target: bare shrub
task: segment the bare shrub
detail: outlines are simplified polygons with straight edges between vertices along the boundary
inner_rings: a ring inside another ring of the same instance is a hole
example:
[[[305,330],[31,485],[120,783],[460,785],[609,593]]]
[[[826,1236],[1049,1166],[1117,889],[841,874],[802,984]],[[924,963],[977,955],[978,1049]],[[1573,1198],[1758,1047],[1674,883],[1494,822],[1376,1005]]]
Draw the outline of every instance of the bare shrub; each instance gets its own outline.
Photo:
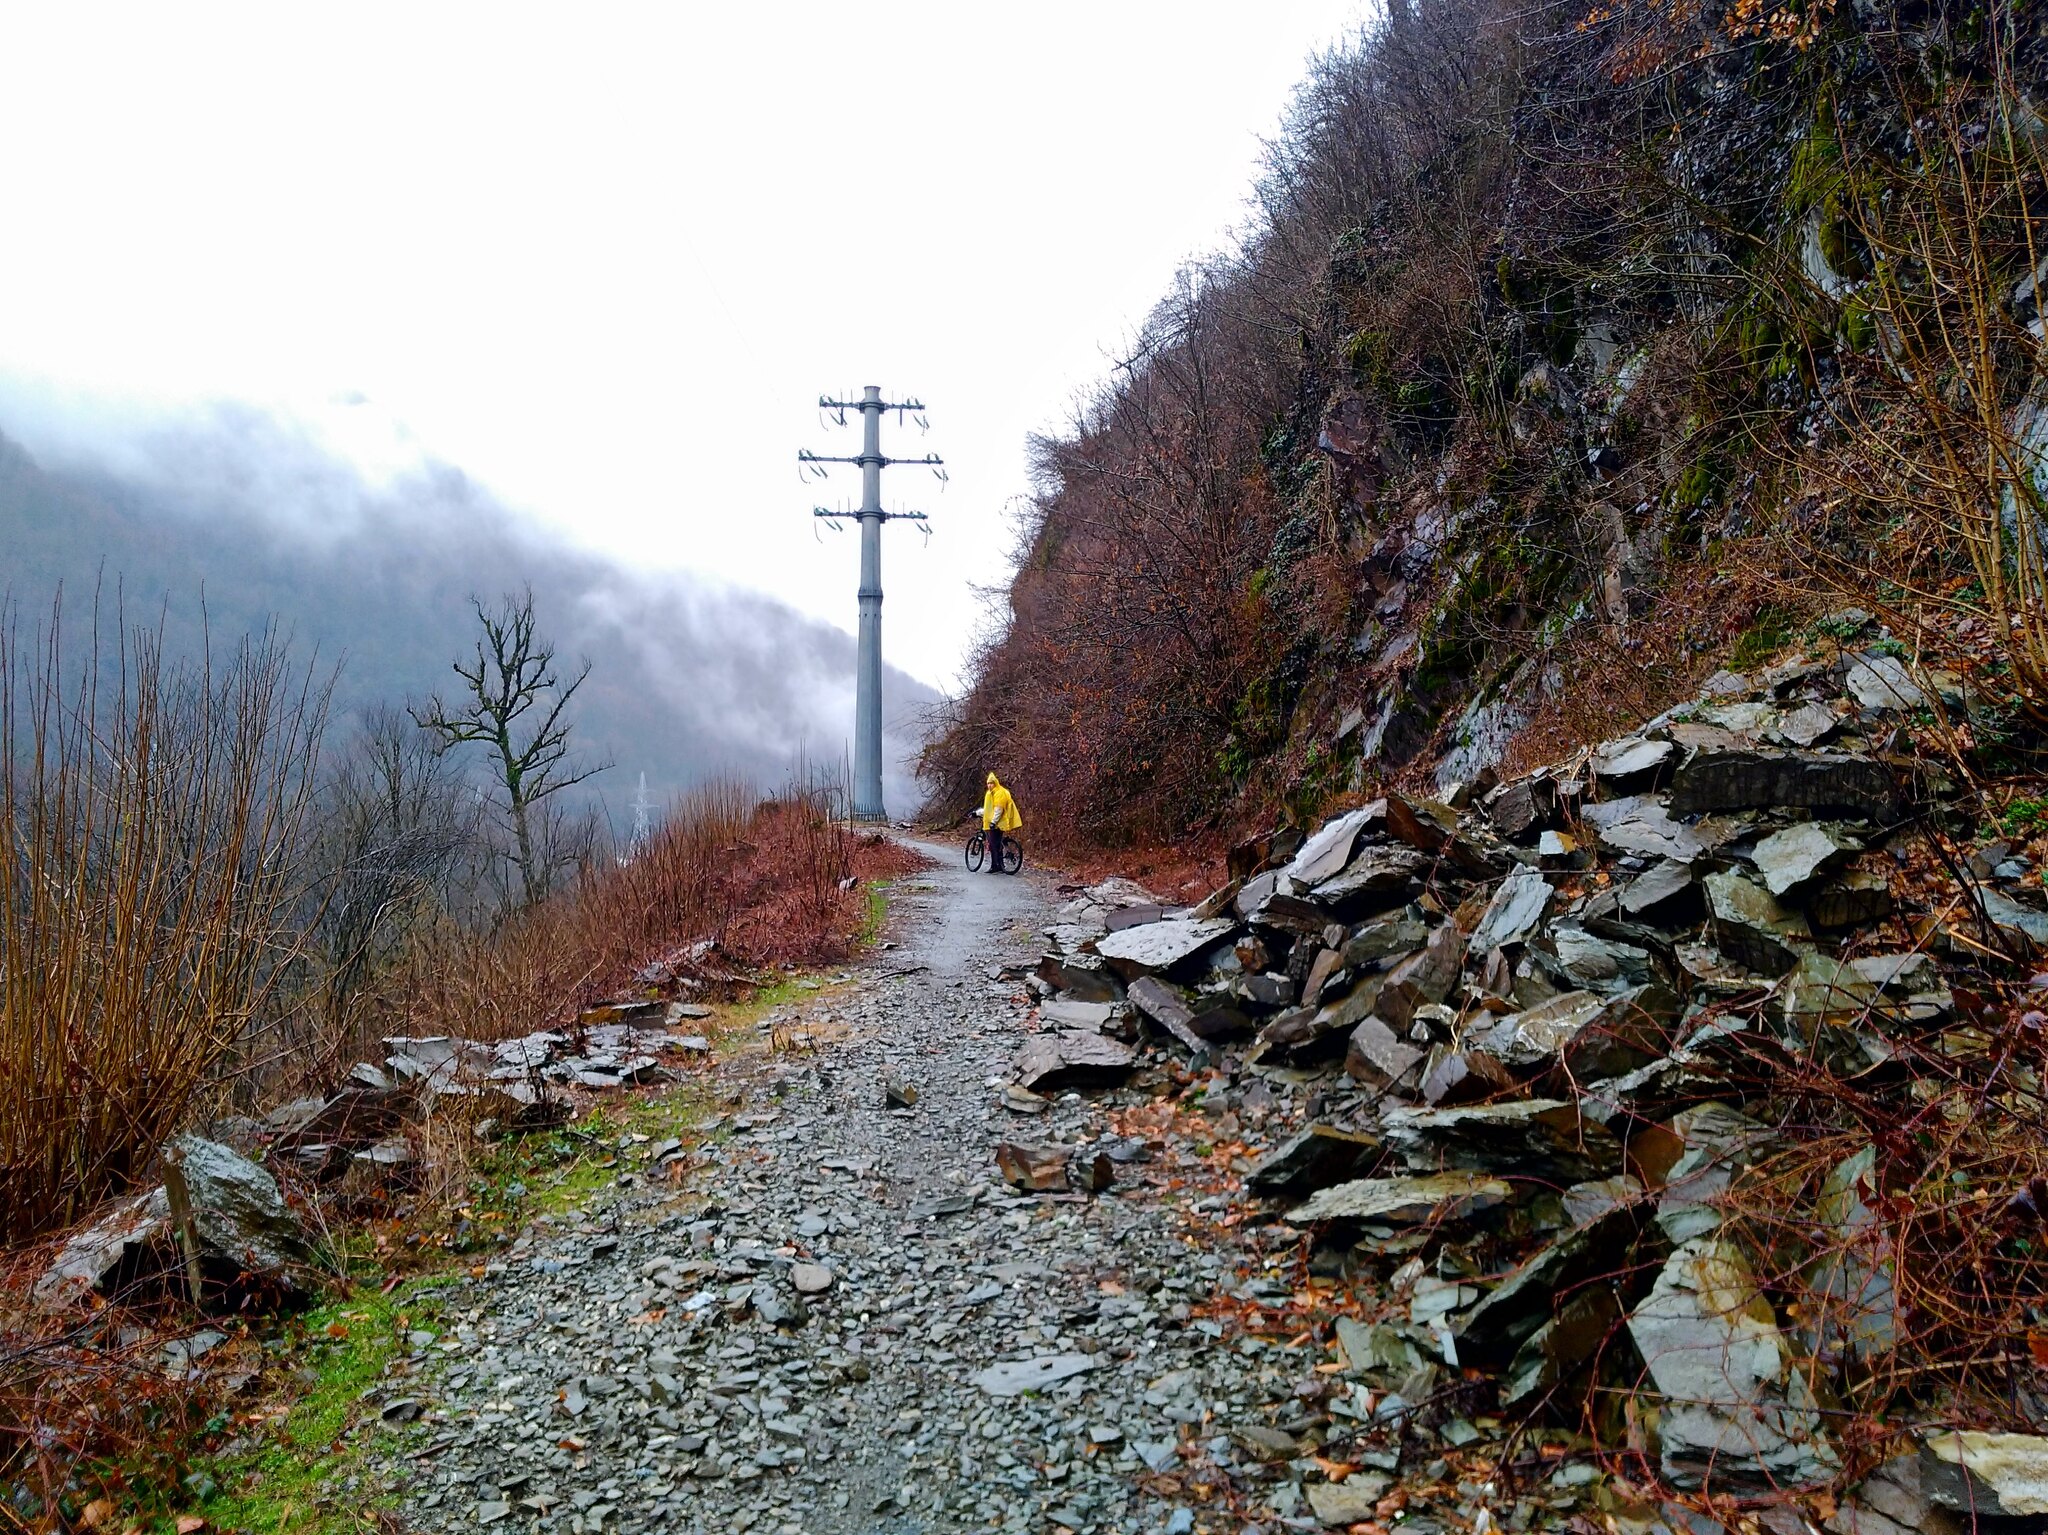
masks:
[[[12,613],[0,627],[0,820],[9,844],[0,854],[0,1241],[15,1242],[66,1223],[131,1183],[204,1092],[262,1053],[266,1003],[297,941],[290,925],[295,853],[308,810],[325,697],[273,633],[251,637],[224,655],[167,663],[157,632],[121,626],[109,652],[95,631],[78,657],[67,654],[56,613],[43,634],[26,633]]]
[[[1842,355],[1840,387],[1827,400],[1840,444],[1812,459],[1818,484],[1884,531],[1858,548],[1817,547],[1813,552],[1838,585],[1911,626],[1920,612],[1940,612],[1985,623],[2007,651],[2013,699],[2038,723],[2048,723],[2048,486],[2044,486],[2043,448],[2048,445],[2048,395],[2042,383],[2043,342],[2029,329],[2045,307],[2033,284],[2043,261],[2043,199],[2048,196],[2048,133],[2006,66],[2000,32],[2012,19],[1993,7],[1987,78],[1951,77],[1931,86],[1896,62],[1889,103],[1902,125],[1903,147],[1893,152],[1838,123],[1832,142],[1840,156],[1821,216],[1830,247],[1846,270],[1837,298],[1844,327],[1867,344]]]
[[[293,1006],[280,1007],[280,1024],[291,1038],[284,1081],[294,1089],[331,1079],[368,1039],[361,1012],[378,976],[395,964],[418,931],[453,913],[470,921],[486,921],[498,908],[484,893],[487,857],[477,795],[457,774],[454,763],[402,710],[370,708],[324,765],[314,828],[307,840],[300,911],[307,935],[291,984]]]

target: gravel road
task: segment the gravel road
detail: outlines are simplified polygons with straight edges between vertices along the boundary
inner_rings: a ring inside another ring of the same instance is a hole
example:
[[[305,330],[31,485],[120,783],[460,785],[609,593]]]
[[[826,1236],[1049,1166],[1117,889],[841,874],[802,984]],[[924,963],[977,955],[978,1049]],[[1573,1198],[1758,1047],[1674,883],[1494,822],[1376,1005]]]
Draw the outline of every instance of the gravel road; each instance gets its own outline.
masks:
[[[401,1389],[433,1436],[401,1463],[410,1525],[425,1530],[860,1532],[1243,1530],[1246,1520],[1219,1501],[1234,1454],[1230,1426],[1271,1420],[1324,1355],[1314,1346],[1232,1332],[1200,1312],[1222,1290],[1249,1298],[1285,1292],[1286,1282],[1259,1278],[1256,1249],[1214,1245],[1225,1194],[1203,1196],[1171,1167],[1186,1154],[1139,1126],[1152,1099],[1143,1076],[1111,1101],[1068,1095],[1035,1119],[1005,1109],[999,1086],[1031,1021],[1029,992],[997,970],[1032,962],[1056,897],[1047,876],[968,876],[954,847],[928,847],[936,866],[893,891],[889,934],[896,945],[772,1019],[761,1040],[721,1062],[715,1084],[727,1112],[681,1184],[633,1177],[567,1222],[529,1227],[504,1257],[453,1295],[450,1332],[413,1356]],[[1117,1185],[1102,1195],[1014,1193],[995,1175],[994,1150],[1003,1138],[1090,1143],[1116,1159]],[[914,1107],[888,1106],[888,1080],[916,1087]],[[1294,1515],[1295,1488],[1280,1487],[1280,1513]]]

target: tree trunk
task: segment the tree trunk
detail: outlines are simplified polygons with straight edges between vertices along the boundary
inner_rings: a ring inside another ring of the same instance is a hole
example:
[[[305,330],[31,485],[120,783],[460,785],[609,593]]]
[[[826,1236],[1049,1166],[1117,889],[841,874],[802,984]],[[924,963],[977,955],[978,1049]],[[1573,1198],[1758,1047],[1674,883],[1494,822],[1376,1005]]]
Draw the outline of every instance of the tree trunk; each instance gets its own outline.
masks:
[[[512,798],[512,811],[516,842],[516,852],[527,906],[537,905],[545,895],[544,883],[535,867],[531,838],[527,802],[515,793]]]

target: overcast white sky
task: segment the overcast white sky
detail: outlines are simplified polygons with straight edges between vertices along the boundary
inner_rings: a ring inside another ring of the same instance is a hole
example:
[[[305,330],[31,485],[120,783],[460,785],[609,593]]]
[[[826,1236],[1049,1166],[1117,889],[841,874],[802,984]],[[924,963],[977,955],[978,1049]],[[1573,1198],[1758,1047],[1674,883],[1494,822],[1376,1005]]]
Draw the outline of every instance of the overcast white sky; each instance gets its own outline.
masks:
[[[1025,489],[1023,438],[1057,422],[1189,256],[1214,247],[1242,220],[1257,157],[1308,57],[1363,19],[1361,0],[1040,0],[1040,4],[458,5],[11,5],[0,21],[0,426],[49,451],[79,425],[233,399],[294,416],[378,475],[431,455],[463,467],[516,509],[611,554],[766,589],[851,630],[856,536],[813,542],[811,505],[858,497],[851,470],[815,492],[798,481],[793,451],[852,452],[854,435],[820,428],[815,398],[871,382],[929,404],[930,436],[885,434],[885,447],[946,456],[951,486],[904,468],[885,476],[885,502],[934,514],[930,546],[902,527],[885,534],[885,652],[912,674],[951,687],[981,611],[969,588],[1004,578],[1005,502]]]

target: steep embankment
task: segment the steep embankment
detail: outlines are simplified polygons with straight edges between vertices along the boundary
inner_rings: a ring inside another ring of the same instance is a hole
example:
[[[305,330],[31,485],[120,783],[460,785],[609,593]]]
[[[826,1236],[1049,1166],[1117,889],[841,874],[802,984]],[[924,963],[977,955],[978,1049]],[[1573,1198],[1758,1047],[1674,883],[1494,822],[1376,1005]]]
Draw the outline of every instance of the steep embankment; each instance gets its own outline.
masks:
[[[1405,777],[1445,784],[1595,739],[1673,703],[1725,658],[1747,663],[1847,599],[1875,610],[1913,650],[2039,627],[2019,611],[2040,592],[2014,518],[2039,525],[2038,303],[2045,21],[2039,7],[1918,5],[1515,7],[1484,0],[1420,0],[1312,69],[1259,185],[1261,225],[1236,254],[1185,277],[1071,434],[1040,444],[1041,486],[1001,634],[923,769],[940,803],[965,800],[986,762],[1002,761],[1044,826],[1090,841],[1185,837]],[[1979,747],[2003,730],[1999,709],[2037,707],[2028,640],[1984,659],[1994,707],[1974,723]]]

